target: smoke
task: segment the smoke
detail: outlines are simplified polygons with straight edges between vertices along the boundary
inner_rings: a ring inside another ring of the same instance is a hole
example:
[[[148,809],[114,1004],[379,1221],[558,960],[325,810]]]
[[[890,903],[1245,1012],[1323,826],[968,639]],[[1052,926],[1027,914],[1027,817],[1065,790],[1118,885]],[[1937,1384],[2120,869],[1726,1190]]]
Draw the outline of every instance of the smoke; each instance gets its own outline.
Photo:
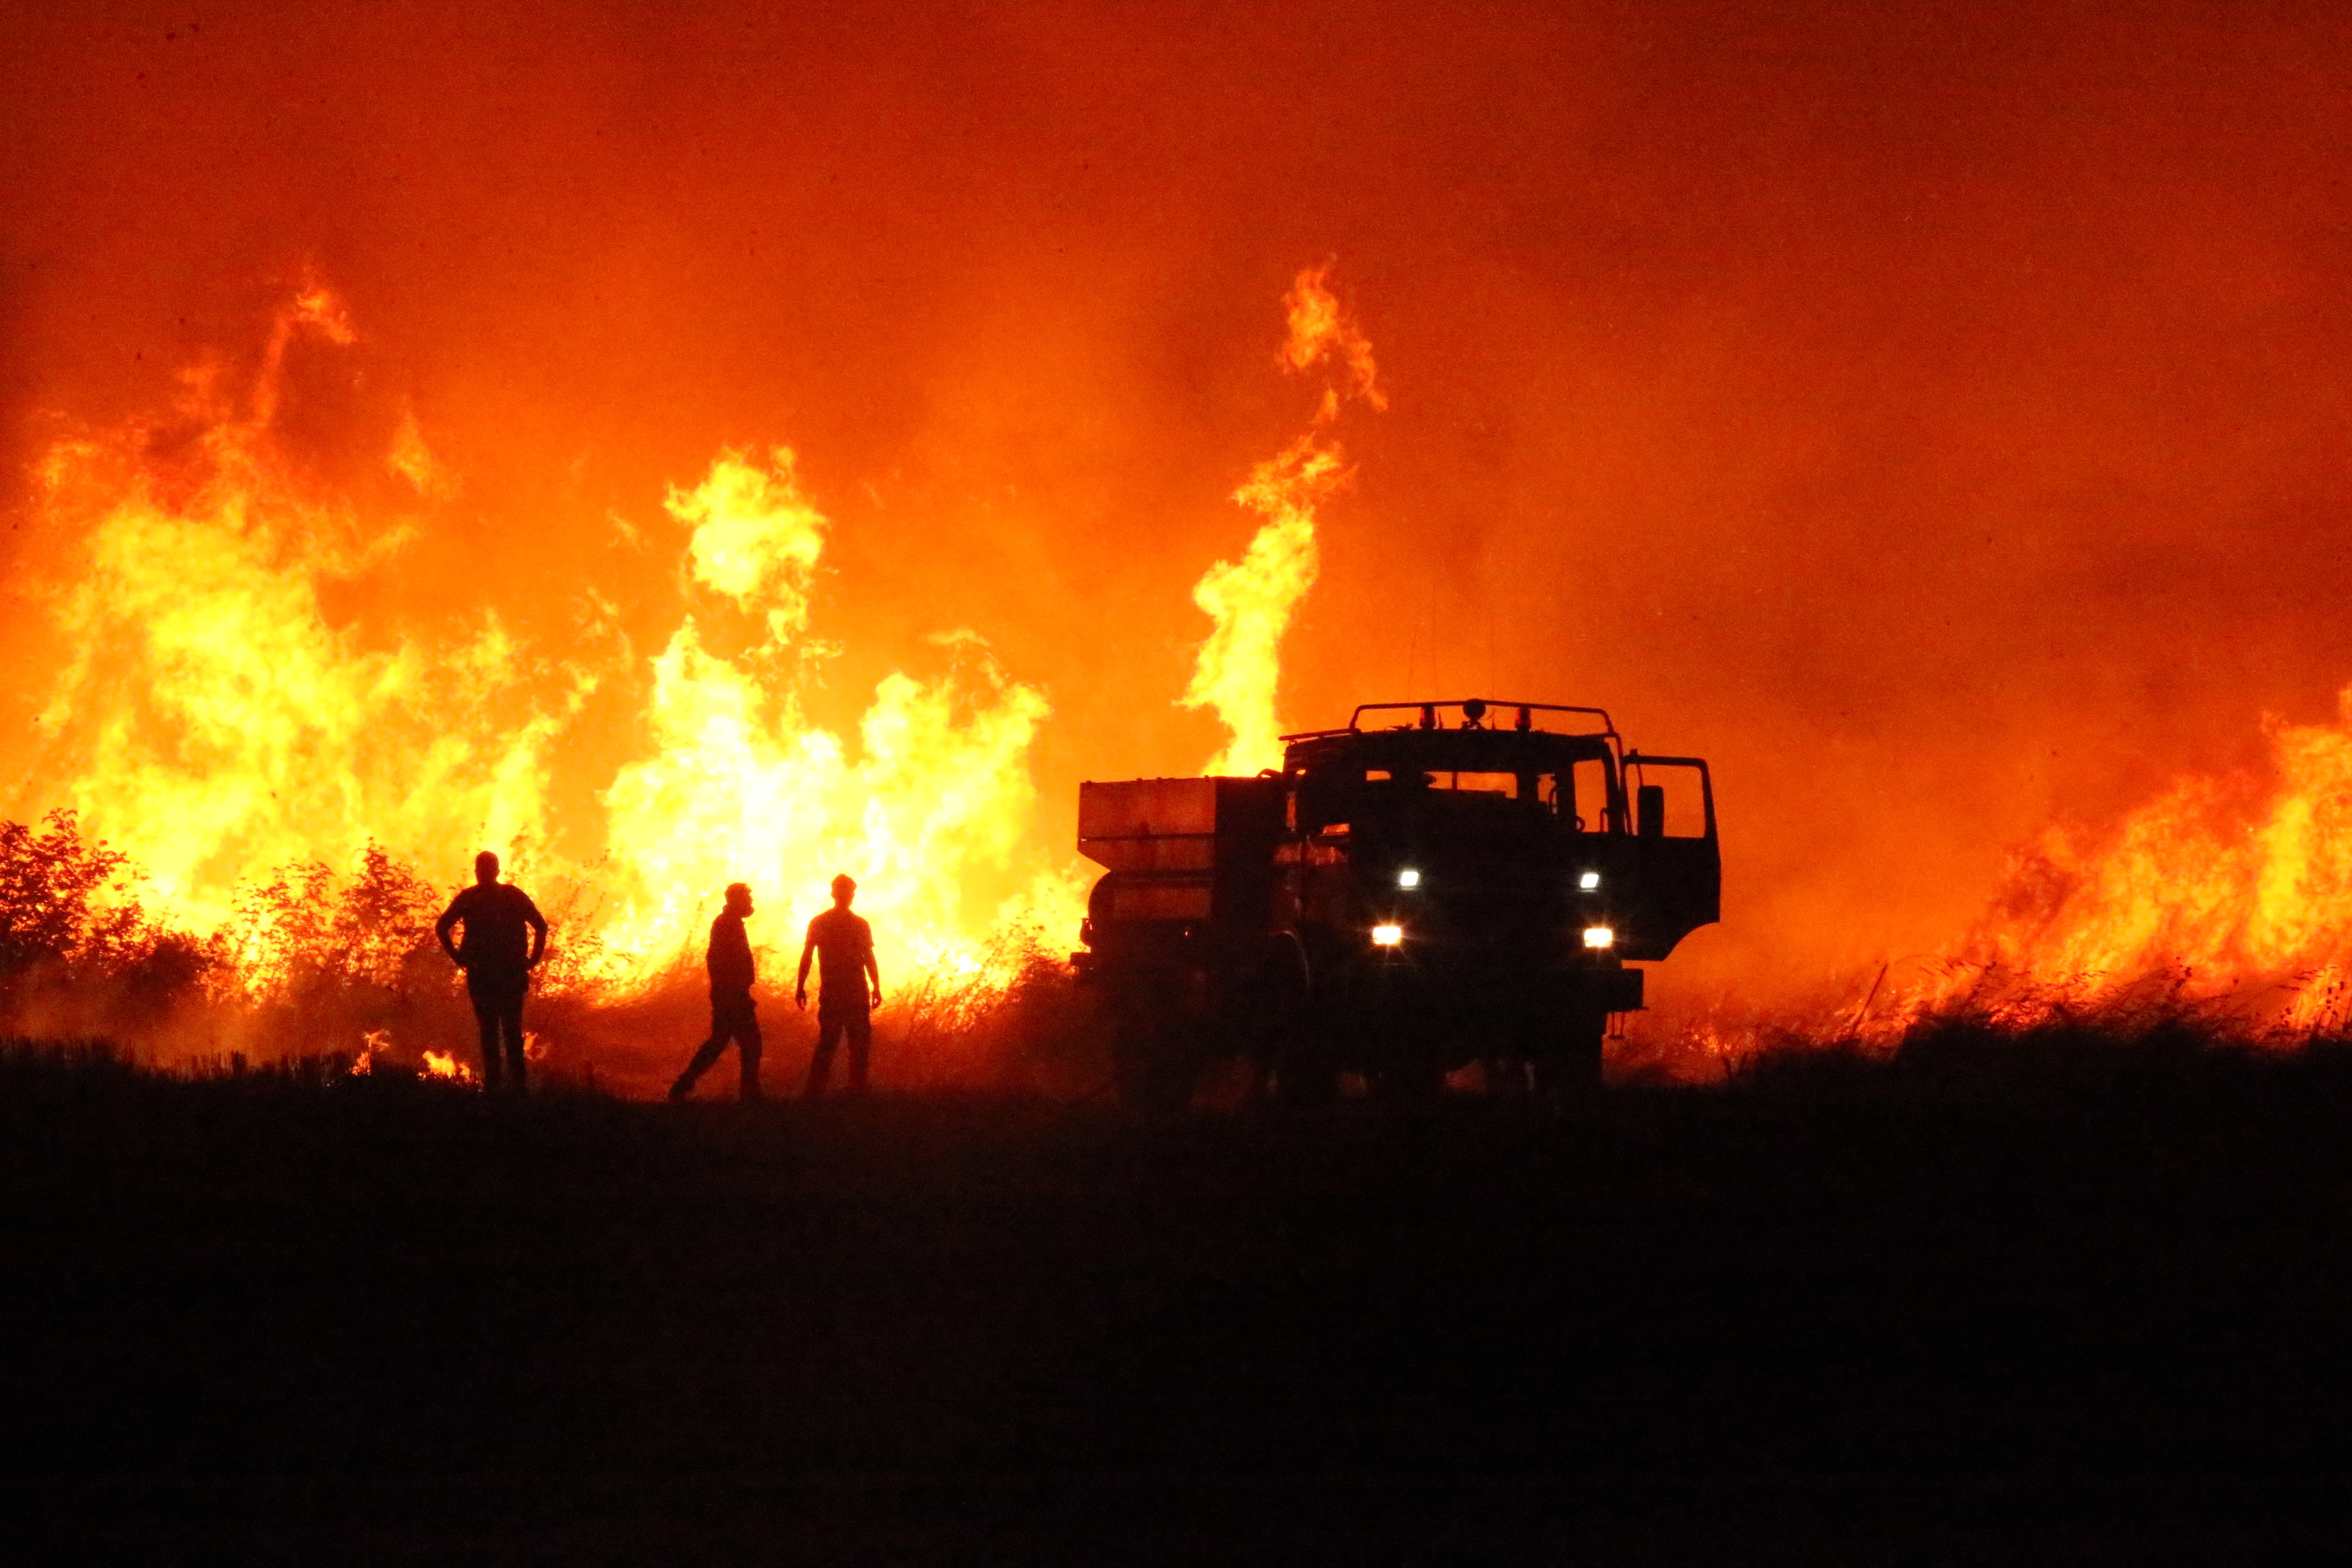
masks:
[[[142,420],[159,457],[213,424],[169,412],[191,364],[217,390],[261,385],[277,309],[314,278],[333,285],[358,342],[289,329],[270,413],[290,469],[342,510],[293,535],[161,497],[199,574],[229,583],[263,555],[312,563],[247,660],[323,658],[377,675],[283,747],[334,762],[475,704],[498,747],[446,763],[480,797],[446,837],[458,872],[478,833],[531,833],[583,865],[604,853],[604,790],[654,748],[656,660],[690,615],[711,658],[756,661],[773,629],[682,563],[697,525],[665,510],[725,452],[795,451],[793,484],[828,526],[807,584],[805,722],[850,742],[887,676],[997,689],[940,631],[970,630],[1003,679],[1052,705],[1030,742],[1037,853],[1066,848],[1077,779],[1190,772],[1229,739],[1213,705],[1182,709],[1205,625],[1190,595],[1206,563],[1239,559],[1232,495],[1302,424],[1270,307],[1304,265],[1336,253],[1391,408],[1347,433],[1352,482],[1315,511],[1316,584],[1281,634],[1283,721],[1334,722],[1360,700],[1470,693],[1606,704],[1636,744],[1715,762],[1727,852],[1726,925],[1695,936],[1653,987],[1780,988],[1956,941],[2000,880],[2006,851],[2055,819],[2106,822],[2191,774],[2262,758],[2261,713],[2319,723],[2352,667],[2346,363],[2352,330],[2335,163],[2347,43],[2335,16],[2173,8],[1253,5],[637,9],[254,4],[189,20],[139,5],[35,10],[0,47],[0,422],[7,447],[3,721],[26,736],[62,682],[108,683],[126,626],[58,626],[38,585],[138,577],[166,608],[179,571],[47,519],[42,453]],[[100,799],[57,799],[19,749],[4,815],[26,823],[61,804],[117,842]],[[537,796],[499,795],[505,749],[544,746],[539,721],[562,726]],[[405,658],[476,648],[477,687],[403,687]],[[228,679],[237,639],[187,627],[182,658]],[[593,689],[510,668],[517,654],[599,668]],[[288,820],[348,810],[297,790]]]

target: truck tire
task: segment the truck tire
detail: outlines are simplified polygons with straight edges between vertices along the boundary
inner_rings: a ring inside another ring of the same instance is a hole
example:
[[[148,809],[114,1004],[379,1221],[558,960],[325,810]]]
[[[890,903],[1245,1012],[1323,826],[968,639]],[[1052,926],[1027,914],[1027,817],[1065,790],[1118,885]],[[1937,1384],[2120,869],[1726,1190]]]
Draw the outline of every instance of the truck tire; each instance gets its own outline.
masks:
[[[1164,1027],[1122,1029],[1113,1043],[1114,1084],[1120,1102],[1127,1109],[1154,1114],[1174,1113],[1189,1108],[1198,1078],[1198,1065],[1179,1030]]]
[[[1606,1012],[1580,1007],[1571,1013],[1557,1049],[1538,1058],[1535,1066],[1538,1088],[1556,1094],[1577,1095],[1597,1092],[1602,1082],[1603,1047],[1610,1016]]]
[[[1308,1030],[1300,1030],[1284,1041],[1274,1067],[1273,1084],[1276,1101],[1289,1110],[1316,1110],[1328,1106],[1339,1097],[1339,1069],[1330,1050]]]
[[[1434,1063],[1410,1058],[1381,1068],[1370,1075],[1370,1088],[1377,1100],[1391,1107],[1426,1106],[1442,1099],[1445,1091],[1445,1072]]]
[[[1190,1103],[1199,1065],[1198,1040],[1192,1016],[1197,1000],[1194,972],[1162,942],[1132,943],[1100,980],[1110,1017],[1112,1085],[1121,1104],[1133,1110],[1156,1112],[1181,1110]]]

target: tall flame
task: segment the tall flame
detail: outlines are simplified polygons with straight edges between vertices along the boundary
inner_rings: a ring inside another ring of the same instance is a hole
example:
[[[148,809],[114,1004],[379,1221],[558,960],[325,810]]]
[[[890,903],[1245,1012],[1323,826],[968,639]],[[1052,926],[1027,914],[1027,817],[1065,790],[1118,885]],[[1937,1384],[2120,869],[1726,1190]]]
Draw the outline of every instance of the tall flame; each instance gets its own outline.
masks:
[[[730,453],[692,492],[672,492],[667,508],[695,529],[688,550],[695,578],[765,617],[766,639],[740,660],[711,654],[690,614],[656,660],[649,714],[656,754],[623,768],[605,795],[612,858],[626,879],[622,910],[607,938],[621,951],[647,955],[677,941],[727,882],[746,879],[759,890],[819,889],[845,870],[869,889],[860,899],[896,953],[926,963],[968,950],[964,888],[974,869],[1011,863],[1034,800],[1026,754],[1050,707],[1039,689],[1008,679],[976,636],[958,631],[935,639],[958,656],[960,668],[929,683],[896,672],[882,679],[861,723],[856,758],[838,736],[807,723],[794,689],[762,678],[789,653],[808,622],[807,582],[821,554],[825,521],[797,488],[791,451],[778,449],[767,472]],[[1059,879],[1047,876],[1032,897],[1052,903]]]
[[[1341,388],[1327,385],[1309,430],[1280,454],[1257,465],[1232,499],[1264,520],[1239,562],[1218,561],[1197,581],[1193,602],[1213,623],[1180,704],[1213,710],[1230,731],[1230,741],[1202,768],[1207,774],[1248,773],[1280,765],[1282,752],[1278,699],[1281,642],[1319,570],[1315,509],[1349,477],[1340,446],[1319,434],[1340,412]],[[1325,284],[1328,266],[1300,271],[1285,300],[1289,332],[1276,363],[1297,374],[1330,359],[1345,367],[1347,391],[1379,411],[1386,408],[1370,345]]]
[[[132,441],[68,440],[50,449],[36,472],[43,521],[81,541],[80,574],[49,598],[63,660],[14,793],[71,807],[145,868],[164,907],[206,926],[226,918],[238,879],[332,846],[346,854],[372,838],[404,845],[476,842],[510,852],[542,810],[545,751],[565,700],[539,706],[509,683],[507,634],[494,613],[484,616],[471,642],[434,649],[405,639],[375,647],[329,624],[321,588],[352,576],[411,536],[404,524],[368,535],[349,507],[312,496],[278,457],[270,432],[286,346],[304,331],[343,344],[352,338],[340,304],[315,287],[277,316],[248,420],[234,418],[212,373],[194,376],[181,414],[204,424],[184,452],[166,462]]]

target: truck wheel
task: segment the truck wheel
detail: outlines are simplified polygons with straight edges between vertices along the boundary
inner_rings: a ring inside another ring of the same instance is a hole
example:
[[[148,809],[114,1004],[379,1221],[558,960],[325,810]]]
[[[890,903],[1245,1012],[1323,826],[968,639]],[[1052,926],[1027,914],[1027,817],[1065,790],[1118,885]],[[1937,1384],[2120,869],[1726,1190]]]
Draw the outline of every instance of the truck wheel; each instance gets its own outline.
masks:
[[[1429,1105],[1444,1097],[1446,1075],[1433,1064],[1421,1061],[1407,1061],[1384,1067],[1371,1075],[1370,1088],[1380,1101],[1393,1106]]]
[[[1142,1063],[1125,1068],[1118,1073],[1117,1088],[1120,1103],[1129,1110],[1153,1114],[1168,1114],[1182,1111],[1190,1106],[1194,1087],[1192,1073],[1161,1063]]]
[[[1181,1111],[1190,1105],[1198,1075],[1196,1057],[1183,1029],[1163,1023],[1153,1026],[1129,1022],[1119,1028],[1113,1044],[1114,1083],[1120,1103],[1129,1109],[1155,1113]]]
[[[1578,1094],[1596,1092],[1601,1085],[1603,1046],[1609,1016],[1607,1013],[1579,1008],[1571,1015],[1557,1053],[1548,1053],[1537,1062],[1538,1087],[1555,1093]]]
[[[1286,1109],[1297,1110],[1320,1110],[1338,1099],[1339,1070],[1327,1048],[1307,1038],[1295,1035],[1284,1041],[1274,1068],[1274,1090],[1277,1101]]]
[[[1197,1075],[1189,1060],[1171,1053],[1145,1053],[1129,1056],[1123,1053],[1115,1067],[1116,1088],[1120,1103],[1129,1109],[1155,1114],[1179,1112],[1190,1107]]]

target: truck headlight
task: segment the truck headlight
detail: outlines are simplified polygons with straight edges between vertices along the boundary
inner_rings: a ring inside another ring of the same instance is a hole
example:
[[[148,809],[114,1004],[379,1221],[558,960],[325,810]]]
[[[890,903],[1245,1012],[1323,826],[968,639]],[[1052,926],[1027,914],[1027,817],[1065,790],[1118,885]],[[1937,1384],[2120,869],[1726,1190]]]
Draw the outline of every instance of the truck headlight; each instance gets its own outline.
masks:
[[[1391,923],[1375,925],[1370,931],[1371,942],[1377,946],[1394,947],[1402,943],[1404,931],[1401,925]]]
[[[1612,928],[1598,925],[1586,928],[1583,932],[1583,944],[1588,950],[1607,950],[1613,946],[1615,935]]]
[[[1597,889],[1601,885],[1601,874],[1594,870],[1585,870],[1579,875],[1577,886],[1581,889],[1589,891]]]

